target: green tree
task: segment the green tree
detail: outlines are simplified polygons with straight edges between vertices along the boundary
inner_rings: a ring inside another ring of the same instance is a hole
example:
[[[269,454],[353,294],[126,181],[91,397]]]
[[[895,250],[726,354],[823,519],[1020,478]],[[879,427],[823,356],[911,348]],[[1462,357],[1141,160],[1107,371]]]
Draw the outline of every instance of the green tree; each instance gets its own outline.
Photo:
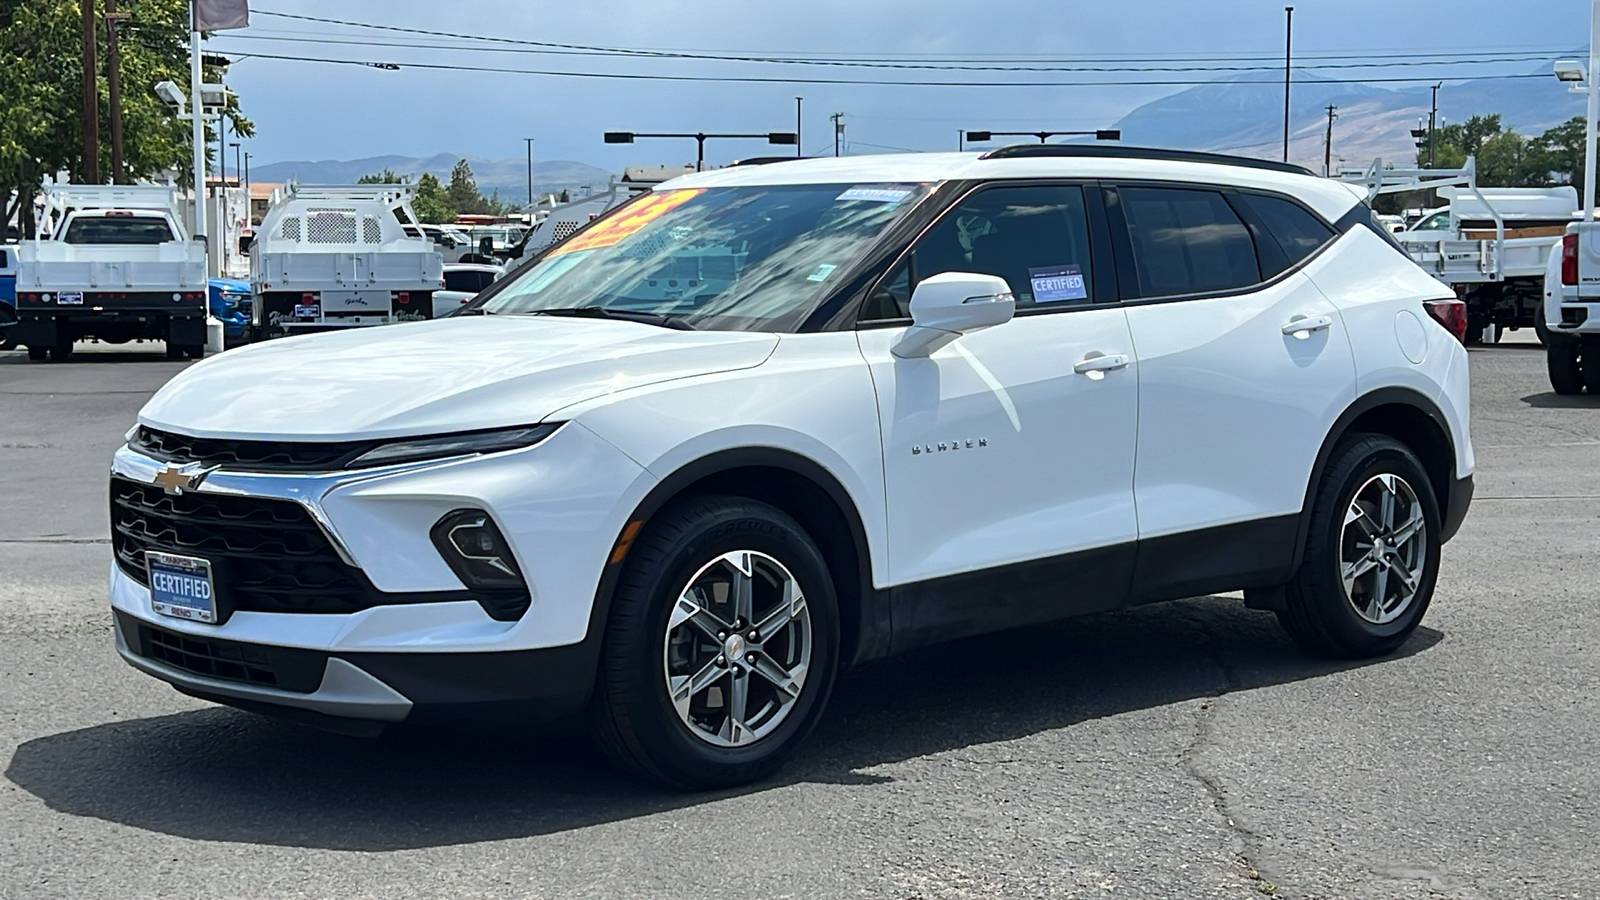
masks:
[[[1546,131],[1534,142],[1539,155],[1538,161],[1547,171],[1552,180],[1558,183],[1569,183],[1575,187],[1581,197],[1583,193],[1585,145],[1586,139],[1584,116],[1577,116]]]
[[[363,175],[359,177],[357,183],[362,185],[371,184],[403,184],[408,183],[408,179],[395,173],[387,168],[380,173]]]
[[[79,0],[0,0],[0,198],[16,191],[16,198],[4,212],[6,220],[19,213],[25,228],[32,228],[32,200],[45,175],[64,170],[81,182],[87,169],[83,153],[81,14]],[[125,0],[121,7],[130,17],[119,25],[123,95],[124,155],[129,179],[145,179],[174,170],[185,184],[193,184],[188,125],[154,94],[153,85],[162,80],[188,83],[188,5],[186,0]],[[104,75],[104,28],[99,33],[101,141],[98,164],[104,181],[111,175],[107,81]],[[245,137],[253,134],[253,125],[240,114],[236,101],[225,112],[232,130]],[[222,71],[207,66],[207,81],[221,81]]]
[[[412,203],[413,209],[421,222],[431,224],[440,224],[453,221],[458,213],[450,204],[448,194],[437,177],[429,173],[423,173],[418,179]]]
[[[449,206],[458,214],[490,214],[489,204],[478,189],[471,167],[466,160],[462,158],[453,168],[447,191]]]

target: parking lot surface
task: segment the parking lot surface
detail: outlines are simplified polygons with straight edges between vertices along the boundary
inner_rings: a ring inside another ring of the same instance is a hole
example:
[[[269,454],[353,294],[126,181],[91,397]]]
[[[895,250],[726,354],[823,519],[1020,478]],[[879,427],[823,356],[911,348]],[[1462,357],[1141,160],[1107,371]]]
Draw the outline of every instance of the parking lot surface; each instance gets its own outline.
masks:
[[[122,664],[113,650],[104,583],[110,562],[106,490],[107,461],[145,398],[182,367],[153,350],[87,347],[68,364],[29,364],[20,352],[0,356],[0,897],[517,897],[890,898],[1040,897],[1593,898],[1600,882],[1600,603],[1600,486],[1600,400],[1551,394],[1539,348],[1514,334],[1508,344],[1472,351],[1478,499],[1458,538],[1446,547],[1434,604],[1417,636],[1393,658],[1350,665],[1303,657],[1267,613],[1247,611],[1236,597],[1198,598],[958,643],[879,663],[845,676],[819,729],[777,781],[735,791],[690,796],[647,789],[615,775],[573,729],[398,730],[374,741],[336,736],[192,700]]]

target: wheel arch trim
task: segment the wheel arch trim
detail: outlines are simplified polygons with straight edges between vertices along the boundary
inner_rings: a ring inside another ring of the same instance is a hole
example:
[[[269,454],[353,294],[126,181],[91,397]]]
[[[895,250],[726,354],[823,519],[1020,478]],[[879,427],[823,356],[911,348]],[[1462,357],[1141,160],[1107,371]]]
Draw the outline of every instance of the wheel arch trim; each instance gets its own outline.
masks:
[[[1331,461],[1332,454],[1361,417],[1385,407],[1396,406],[1407,407],[1425,416],[1443,440],[1447,453],[1448,470],[1443,473],[1443,482],[1432,484],[1446,533],[1441,534],[1441,543],[1448,541],[1464,516],[1460,510],[1451,509],[1450,504],[1457,501],[1453,487],[1458,480],[1456,440],[1448,419],[1438,404],[1419,391],[1402,387],[1385,387],[1376,389],[1360,396],[1338,416],[1319,450],[1308,481],[1298,525],[1292,570],[1297,570],[1302,563],[1310,527],[1314,495]]]
[[[854,555],[853,596],[839,598],[842,603],[850,603],[855,609],[840,609],[844,643],[839,657],[842,665],[878,657],[888,653],[890,635],[889,610],[872,583],[872,555],[866,527],[856,501],[839,478],[818,462],[791,450],[775,447],[746,446],[715,451],[683,464],[659,480],[641,499],[624,522],[603,571],[592,606],[588,632],[591,637],[602,635],[617,581],[634,538],[663,507],[695,485],[724,474],[753,469],[779,469],[810,483],[824,494],[845,522],[849,546]],[[827,535],[812,535],[826,555],[829,550]],[[846,585],[839,573],[834,573],[836,586]]]

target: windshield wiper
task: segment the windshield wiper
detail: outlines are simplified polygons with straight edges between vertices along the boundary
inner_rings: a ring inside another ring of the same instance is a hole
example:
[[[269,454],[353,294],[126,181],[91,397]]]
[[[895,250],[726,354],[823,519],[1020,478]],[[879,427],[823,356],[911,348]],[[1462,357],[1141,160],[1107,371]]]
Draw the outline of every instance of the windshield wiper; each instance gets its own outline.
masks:
[[[621,310],[598,306],[583,306],[579,307],[530,310],[523,314],[620,320],[639,322],[677,330],[696,330],[678,315],[628,310]]]

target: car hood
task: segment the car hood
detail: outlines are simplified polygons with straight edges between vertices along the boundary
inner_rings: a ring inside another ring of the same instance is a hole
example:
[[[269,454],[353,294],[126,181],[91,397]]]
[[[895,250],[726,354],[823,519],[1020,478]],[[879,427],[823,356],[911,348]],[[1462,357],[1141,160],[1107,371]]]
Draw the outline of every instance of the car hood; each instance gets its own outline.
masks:
[[[633,322],[529,316],[474,316],[274,340],[208,358],[184,371],[155,394],[138,416],[141,424],[194,436],[266,440],[350,440],[431,434],[536,423],[571,404],[654,383],[758,366],[774,351],[779,339],[773,334],[681,331]]]

